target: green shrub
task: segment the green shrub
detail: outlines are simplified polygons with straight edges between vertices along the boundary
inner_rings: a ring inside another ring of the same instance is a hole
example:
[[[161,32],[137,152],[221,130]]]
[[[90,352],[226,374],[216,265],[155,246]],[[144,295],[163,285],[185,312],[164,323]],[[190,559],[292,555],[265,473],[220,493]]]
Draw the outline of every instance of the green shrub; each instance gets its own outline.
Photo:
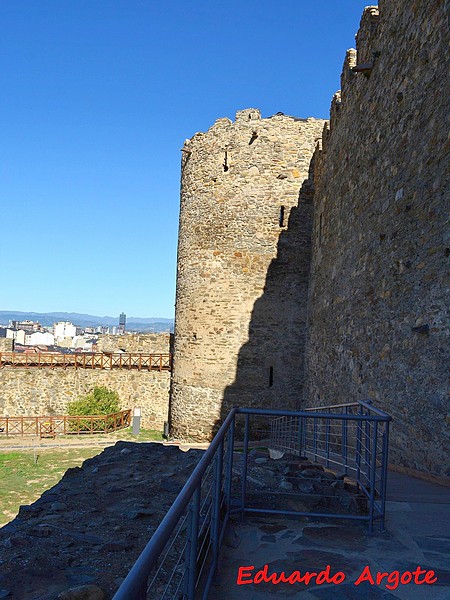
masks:
[[[81,397],[77,400],[68,403],[68,414],[72,416],[99,415],[115,413],[120,411],[119,402],[119,397],[117,393],[103,386],[95,387],[92,392],[83,397]]]
[[[120,412],[118,393],[103,386],[94,387],[92,392],[74,401],[68,403],[68,412],[69,416],[78,416],[105,415]],[[97,431],[108,431],[114,429],[114,419],[110,419],[90,421],[91,419],[71,421],[69,425],[69,431],[74,432],[85,432],[90,431],[92,426]]]

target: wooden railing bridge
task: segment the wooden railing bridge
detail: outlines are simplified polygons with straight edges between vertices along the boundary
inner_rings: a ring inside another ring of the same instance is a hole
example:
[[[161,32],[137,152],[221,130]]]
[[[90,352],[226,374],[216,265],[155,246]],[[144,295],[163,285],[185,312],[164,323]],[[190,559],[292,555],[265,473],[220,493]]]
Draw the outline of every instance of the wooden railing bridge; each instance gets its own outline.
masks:
[[[109,370],[116,369],[145,370],[149,371],[154,370],[160,371],[172,369],[172,354],[115,353],[83,353],[65,354],[38,352],[40,353],[0,352],[0,368],[8,367],[13,368],[47,368],[104,369]]]

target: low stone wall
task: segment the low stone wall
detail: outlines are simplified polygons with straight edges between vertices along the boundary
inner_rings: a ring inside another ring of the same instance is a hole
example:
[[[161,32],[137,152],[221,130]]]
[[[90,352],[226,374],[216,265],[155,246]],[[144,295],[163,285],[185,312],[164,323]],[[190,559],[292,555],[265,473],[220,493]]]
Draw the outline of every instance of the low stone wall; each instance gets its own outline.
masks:
[[[168,403],[170,380],[170,372],[122,370],[118,371],[75,369],[15,369],[5,368],[0,371],[0,414],[8,416],[66,414],[68,402],[88,393],[96,386],[105,386],[119,393],[121,409],[140,407],[142,411],[142,427],[162,430],[164,422],[168,419]]]

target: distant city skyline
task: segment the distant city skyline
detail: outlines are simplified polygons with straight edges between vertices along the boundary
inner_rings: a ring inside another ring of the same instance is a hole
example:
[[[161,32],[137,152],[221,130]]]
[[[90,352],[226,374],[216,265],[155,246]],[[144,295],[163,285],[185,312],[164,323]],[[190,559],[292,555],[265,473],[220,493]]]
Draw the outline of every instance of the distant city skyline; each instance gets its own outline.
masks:
[[[313,3],[290,0],[276,5],[268,0],[218,3],[106,0],[100,3],[48,0],[3,3],[0,64],[4,86],[0,101],[0,196],[2,228],[0,255],[3,273],[0,309],[42,312],[62,311],[95,314],[155,315],[173,319],[174,312],[181,147],[185,138],[206,130],[220,117],[234,118],[236,110],[259,107],[264,117],[280,112],[301,117],[328,117],[332,95],[339,87],[339,76],[347,47],[354,47],[354,38],[365,2],[348,0],[339,3],[317,0]]]
[[[27,320],[34,322],[40,322],[42,325],[49,326],[56,322],[62,322],[66,321],[73,322],[78,325],[86,327],[90,324],[103,325],[112,327],[119,326],[120,315],[116,316],[112,316],[104,315],[104,316],[84,314],[71,312],[51,312],[45,313],[29,311],[30,312],[12,311],[6,311],[0,310],[0,325],[4,326],[13,321],[23,322]],[[137,325],[148,326],[156,325],[173,324],[173,319],[161,317],[151,317],[129,316],[127,320],[130,329]]]

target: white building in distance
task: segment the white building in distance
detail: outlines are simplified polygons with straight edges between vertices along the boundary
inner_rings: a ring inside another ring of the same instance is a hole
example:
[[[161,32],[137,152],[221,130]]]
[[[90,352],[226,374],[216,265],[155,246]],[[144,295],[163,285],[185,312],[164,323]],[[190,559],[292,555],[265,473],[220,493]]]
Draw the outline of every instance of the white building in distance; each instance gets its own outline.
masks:
[[[69,322],[59,322],[54,324],[53,329],[54,337],[56,341],[60,339],[71,338],[75,337],[76,333],[76,326]]]
[[[18,344],[25,345],[25,341],[26,333],[25,331],[21,329],[17,330],[8,328],[6,334],[6,338],[9,338],[15,340]]]
[[[54,335],[48,332],[43,332],[37,331],[32,333],[26,334],[25,339],[25,345],[30,346],[42,345],[49,346],[54,345]]]

